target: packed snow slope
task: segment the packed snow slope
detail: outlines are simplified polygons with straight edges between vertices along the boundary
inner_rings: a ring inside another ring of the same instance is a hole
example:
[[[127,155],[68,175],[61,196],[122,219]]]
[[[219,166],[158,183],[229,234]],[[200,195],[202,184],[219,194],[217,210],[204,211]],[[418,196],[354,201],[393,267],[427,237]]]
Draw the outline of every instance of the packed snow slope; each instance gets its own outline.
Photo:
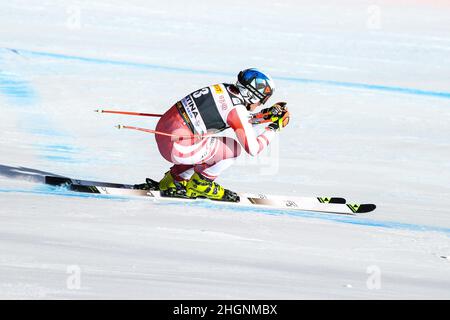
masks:
[[[0,17],[0,298],[51,299],[55,298],[196,299],[300,299],[304,298],[355,299],[450,298],[450,157],[450,6],[447,1],[226,1],[54,1],[11,0],[1,3]],[[259,158],[243,157],[218,180],[225,186],[236,191],[302,196],[343,196],[351,201],[377,203],[377,211],[355,218],[302,212],[222,209],[210,204],[160,204],[147,199],[103,198],[52,188],[39,183],[47,173],[124,183],[142,182],[145,177],[160,178],[170,165],[158,154],[153,135],[113,128],[118,123],[154,128],[156,119],[94,114],[97,107],[161,113],[186,94],[211,83],[232,82],[240,69],[258,67],[273,75],[278,89],[270,102],[287,101],[293,118],[274,145]]]

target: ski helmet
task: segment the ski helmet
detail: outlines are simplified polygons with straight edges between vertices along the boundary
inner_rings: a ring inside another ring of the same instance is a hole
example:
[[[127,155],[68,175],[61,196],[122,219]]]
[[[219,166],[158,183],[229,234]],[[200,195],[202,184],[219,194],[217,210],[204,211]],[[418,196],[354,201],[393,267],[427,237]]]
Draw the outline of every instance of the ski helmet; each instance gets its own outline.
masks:
[[[273,93],[275,88],[274,83],[271,77],[254,68],[242,70],[238,75],[238,80],[236,85],[239,90],[241,95],[244,99],[247,104],[252,104],[260,102],[264,105]]]

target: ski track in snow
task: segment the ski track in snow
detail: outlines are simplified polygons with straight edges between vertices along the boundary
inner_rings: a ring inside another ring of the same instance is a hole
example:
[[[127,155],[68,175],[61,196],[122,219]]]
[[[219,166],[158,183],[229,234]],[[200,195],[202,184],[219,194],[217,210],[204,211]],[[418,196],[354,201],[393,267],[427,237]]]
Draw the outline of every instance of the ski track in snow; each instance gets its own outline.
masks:
[[[229,210],[238,213],[247,213],[284,216],[282,215],[304,218],[310,218],[328,221],[370,227],[374,227],[391,229],[412,231],[431,232],[438,232],[450,236],[450,228],[404,223],[392,221],[382,221],[366,217],[376,214],[374,213],[361,214],[358,216],[348,216],[336,214],[328,214],[316,212],[311,212],[298,210],[258,208],[248,207],[234,207],[228,204],[216,205],[207,201],[197,201],[190,203],[178,203],[174,202],[162,203],[158,203],[152,202],[152,199],[137,197],[132,197],[112,195],[103,195],[75,192],[68,190],[63,187],[43,186],[39,186],[30,190],[24,189],[4,188],[0,188],[0,193],[18,193],[44,195],[58,196],[76,198],[108,199],[116,201],[127,201],[132,203],[134,201],[147,201],[151,205],[163,207],[167,206],[173,209],[179,208],[182,209],[188,207],[198,207],[213,210]]]

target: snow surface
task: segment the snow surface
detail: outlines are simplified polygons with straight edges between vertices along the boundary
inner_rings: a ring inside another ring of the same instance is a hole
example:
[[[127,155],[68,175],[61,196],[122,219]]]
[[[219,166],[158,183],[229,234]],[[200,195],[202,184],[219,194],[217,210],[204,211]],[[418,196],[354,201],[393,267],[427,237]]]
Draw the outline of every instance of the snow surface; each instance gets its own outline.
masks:
[[[450,8],[448,1],[226,1],[94,1],[34,1],[12,0],[1,3],[0,15],[0,299],[109,298],[140,299],[387,299],[450,299],[450,211],[447,203],[450,192]],[[239,69],[256,66],[271,73],[278,87],[272,101],[288,101],[293,119],[270,150],[258,159],[243,157],[219,179],[221,183],[232,190],[301,196],[322,195],[343,196],[354,202],[376,202],[377,211],[356,218],[322,214],[221,209],[208,204],[159,204],[147,199],[105,198],[73,193],[38,183],[46,173],[125,183],[141,182],[144,177],[160,178],[169,166],[156,151],[153,136],[138,132],[116,130],[113,126],[119,123],[155,128],[156,119],[94,114],[97,107],[161,113],[187,93],[212,83],[233,81]]]

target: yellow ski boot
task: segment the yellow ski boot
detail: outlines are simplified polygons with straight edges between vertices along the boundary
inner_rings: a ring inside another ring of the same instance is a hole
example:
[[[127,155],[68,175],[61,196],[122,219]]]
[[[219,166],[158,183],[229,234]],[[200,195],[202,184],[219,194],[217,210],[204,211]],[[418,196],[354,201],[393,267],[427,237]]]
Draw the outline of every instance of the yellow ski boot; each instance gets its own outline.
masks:
[[[159,183],[159,189],[161,193],[162,196],[173,197],[186,197],[186,186],[188,182],[184,180],[182,181],[178,181],[173,178],[172,174],[168,171]]]
[[[195,172],[191,178],[187,183],[186,188],[186,196],[190,198],[197,198],[197,197],[223,201],[239,202],[239,196],[235,192],[225,189],[220,185],[196,172]]]

